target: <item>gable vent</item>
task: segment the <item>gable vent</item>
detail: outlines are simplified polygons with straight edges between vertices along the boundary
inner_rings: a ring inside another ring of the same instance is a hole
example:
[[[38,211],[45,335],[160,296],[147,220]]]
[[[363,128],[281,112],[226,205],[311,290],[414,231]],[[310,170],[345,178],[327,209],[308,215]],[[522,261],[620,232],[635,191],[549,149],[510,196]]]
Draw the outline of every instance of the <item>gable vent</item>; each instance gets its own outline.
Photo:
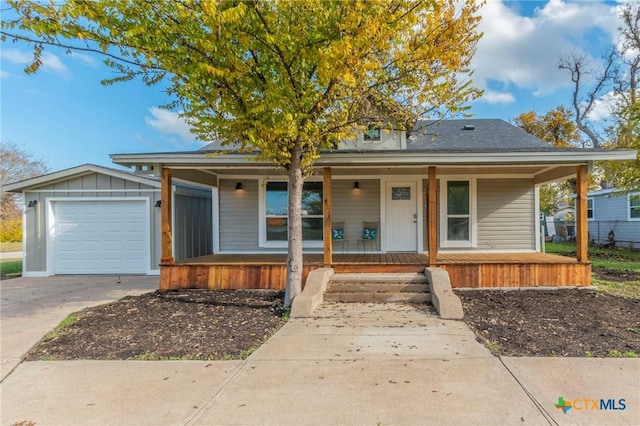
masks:
[[[467,124],[469,125],[464,125],[463,130],[475,130],[475,126],[473,125]]]

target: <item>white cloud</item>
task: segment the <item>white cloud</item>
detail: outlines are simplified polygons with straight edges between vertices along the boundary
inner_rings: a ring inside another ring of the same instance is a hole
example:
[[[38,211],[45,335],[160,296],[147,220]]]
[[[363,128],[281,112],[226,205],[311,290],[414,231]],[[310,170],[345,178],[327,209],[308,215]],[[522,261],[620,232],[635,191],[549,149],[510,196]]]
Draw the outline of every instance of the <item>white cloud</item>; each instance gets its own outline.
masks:
[[[10,73],[9,73],[5,71],[0,70],[0,79],[8,79],[10,77]]]
[[[514,103],[516,99],[511,93],[505,92],[499,92],[488,89],[486,89],[483,94],[479,101],[484,102],[491,104],[507,104]]]
[[[165,134],[178,135],[184,142],[192,142],[196,140],[195,135],[191,133],[189,125],[177,113],[156,107],[148,109],[153,117],[145,117],[145,122],[158,131]]]
[[[45,71],[49,71],[65,76],[69,76],[70,73],[68,68],[64,64],[56,55],[45,51],[41,57],[42,64],[41,69]],[[16,49],[2,49],[2,56],[3,59],[15,64],[24,65],[29,64],[33,59],[33,55],[31,52],[23,51]]]
[[[71,52],[69,56],[74,59],[82,63],[91,67],[96,68],[98,67],[98,63],[94,57],[76,52]]]
[[[559,0],[551,0],[535,11],[531,17],[523,16],[520,12],[509,7],[502,0],[489,0],[480,12],[483,18],[478,29],[484,32],[484,37],[480,40],[472,65],[475,70],[474,79],[481,88],[487,88],[492,81],[532,91],[536,96],[543,96],[554,92],[558,89],[569,85],[570,81],[566,73],[557,68],[559,58],[575,52],[589,54],[583,46],[589,45],[587,38],[593,36],[592,32],[595,28],[605,35],[607,44],[614,42],[619,19],[615,12],[615,6],[607,5],[602,2],[567,2]]]
[[[615,106],[617,102],[619,94],[617,96],[614,92],[610,92],[595,100],[594,105],[589,115],[588,114],[588,119],[592,121],[599,121],[608,119],[612,117],[612,110]]]

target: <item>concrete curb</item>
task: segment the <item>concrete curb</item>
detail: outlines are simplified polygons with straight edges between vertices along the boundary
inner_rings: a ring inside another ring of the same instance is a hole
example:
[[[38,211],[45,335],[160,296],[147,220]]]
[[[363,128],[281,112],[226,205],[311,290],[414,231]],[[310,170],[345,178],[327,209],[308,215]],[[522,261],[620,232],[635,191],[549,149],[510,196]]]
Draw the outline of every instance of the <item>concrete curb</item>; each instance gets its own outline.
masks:
[[[304,289],[293,301],[290,317],[309,317],[313,312],[323,301],[323,296],[328,283],[335,271],[331,268],[320,268],[309,273],[305,285]]]
[[[433,267],[426,267],[425,271],[430,287],[432,303],[441,318],[446,319],[462,319],[464,315],[461,301],[455,294],[452,289],[448,273],[441,268]]]

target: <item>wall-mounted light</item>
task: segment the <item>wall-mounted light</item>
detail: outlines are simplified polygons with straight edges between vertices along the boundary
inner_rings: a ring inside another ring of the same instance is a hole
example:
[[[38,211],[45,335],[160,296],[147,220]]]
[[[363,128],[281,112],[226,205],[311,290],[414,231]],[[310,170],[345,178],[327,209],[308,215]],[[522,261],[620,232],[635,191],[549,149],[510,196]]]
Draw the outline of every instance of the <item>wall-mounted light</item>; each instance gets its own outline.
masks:
[[[235,186],[235,190],[241,190],[243,189],[242,184],[242,182],[237,182]]]
[[[36,207],[38,203],[38,201],[36,200],[32,200],[28,203],[28,207],[31,208]]]
[[[360,189],[360,185],[359,181],[355,181],[353,185],[353,189],[355,190],[359,190]]]
[[[162,202],[161,200],[157,200],[155,204],[156,209],[157,208],[160,208],[162,206]]]

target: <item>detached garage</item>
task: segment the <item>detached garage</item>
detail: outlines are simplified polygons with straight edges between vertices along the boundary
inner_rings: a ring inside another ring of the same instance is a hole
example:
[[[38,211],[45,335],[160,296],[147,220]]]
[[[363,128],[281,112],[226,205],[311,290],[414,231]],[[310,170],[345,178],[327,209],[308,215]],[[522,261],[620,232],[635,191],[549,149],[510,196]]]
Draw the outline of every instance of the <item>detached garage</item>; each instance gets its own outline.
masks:
[[[22,194],[25,207],[23,218],[23,276],[45,276],[61,274],[158,274],[160,257],[160,182],[152,177],[140,176],[109,168],[89,164],[8,185],[5,190]],[[174,258],[179,259],[209,254],[213,247],[211,189],[178,183],[173,188],[174,217],[189,218],[185,223],[177,224],[174,239]],[[204,233],[196,233],[190,228],[210,230]]]

